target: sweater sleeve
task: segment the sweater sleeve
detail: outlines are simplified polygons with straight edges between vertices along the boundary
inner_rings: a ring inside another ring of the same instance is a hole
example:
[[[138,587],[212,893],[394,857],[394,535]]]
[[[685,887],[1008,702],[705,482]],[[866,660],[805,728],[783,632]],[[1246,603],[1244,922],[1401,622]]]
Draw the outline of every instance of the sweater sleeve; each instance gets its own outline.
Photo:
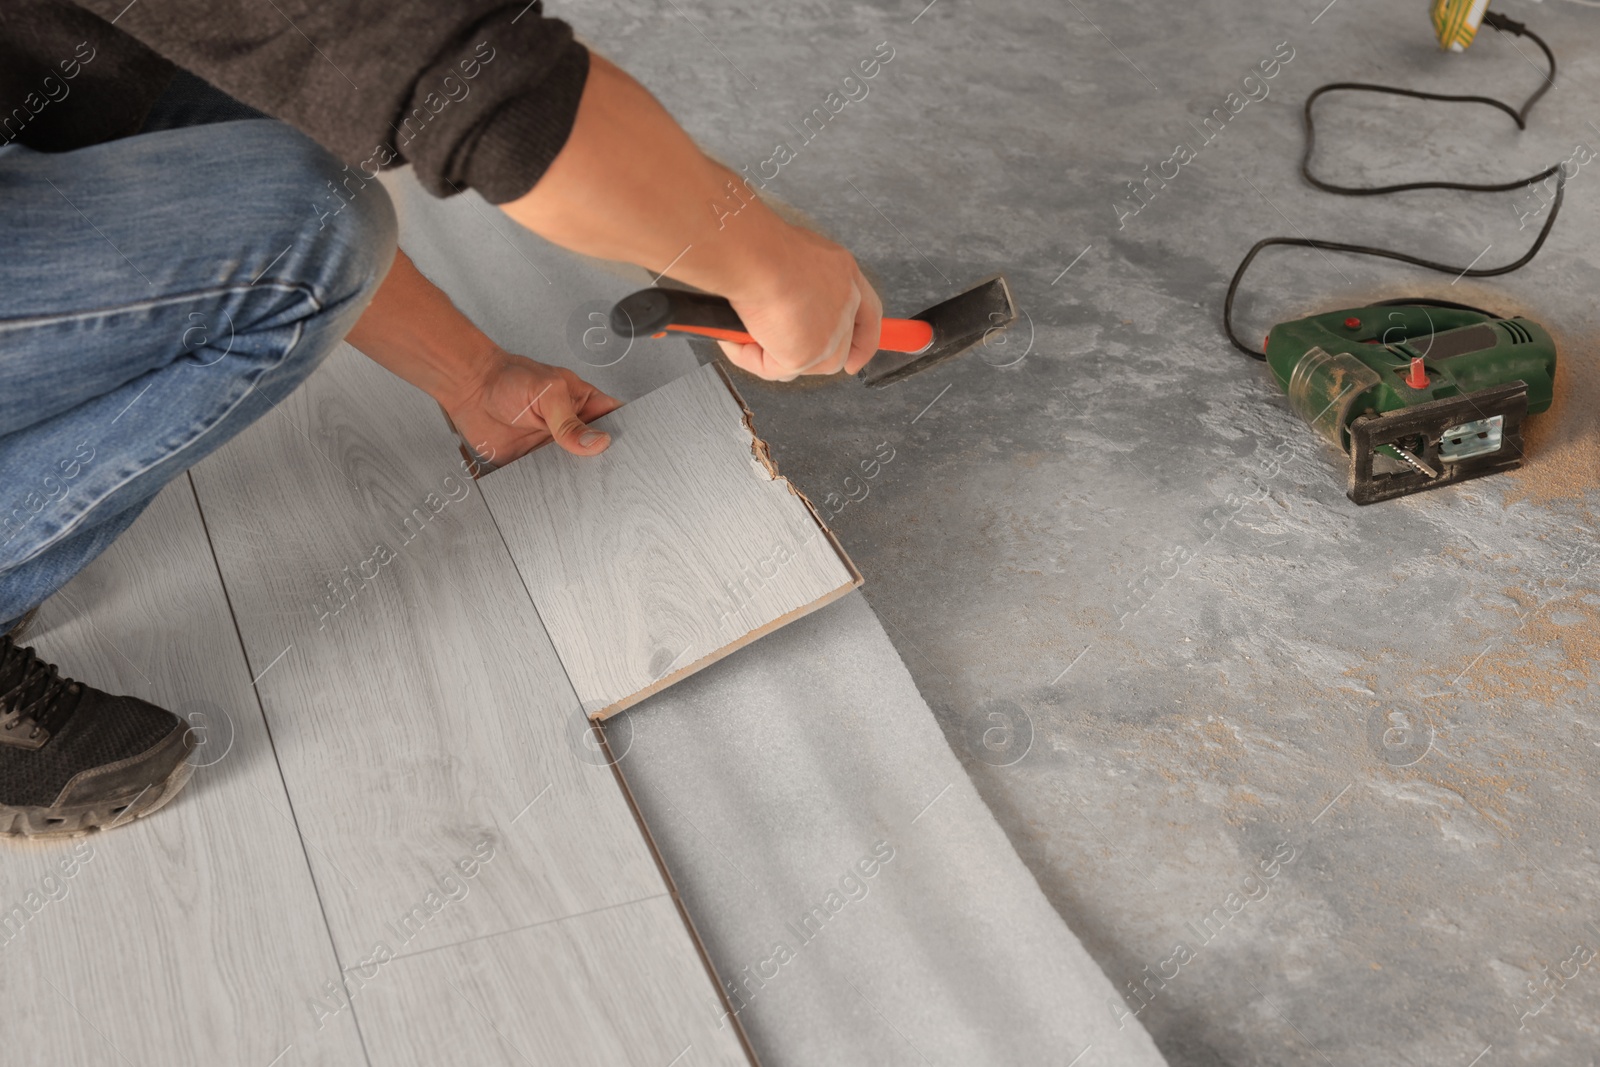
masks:
[[[125,0],[77,0],[155,52],[259,110],[292,124],[364,174],[410,162],[425,189],[441,197],[472,187],[496,204],[517,198],[533,187],[563,146],[571,130],[588,72],[588,53],[565,22],[544,16],[542,0],[507,4],[494,0],[179,0],[128,5]]]

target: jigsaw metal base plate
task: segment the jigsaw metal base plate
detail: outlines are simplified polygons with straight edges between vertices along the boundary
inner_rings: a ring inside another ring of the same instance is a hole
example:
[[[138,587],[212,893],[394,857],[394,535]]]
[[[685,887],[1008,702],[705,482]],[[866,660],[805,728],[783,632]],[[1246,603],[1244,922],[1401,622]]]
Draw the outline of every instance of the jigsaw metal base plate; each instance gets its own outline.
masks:
[[[1348,497],[1361,506],[1520,467],[1523,456],[1522,421],[1528,411],[1527,383],[1517,382],[1378,415],[1364,415],[1351,422]]]

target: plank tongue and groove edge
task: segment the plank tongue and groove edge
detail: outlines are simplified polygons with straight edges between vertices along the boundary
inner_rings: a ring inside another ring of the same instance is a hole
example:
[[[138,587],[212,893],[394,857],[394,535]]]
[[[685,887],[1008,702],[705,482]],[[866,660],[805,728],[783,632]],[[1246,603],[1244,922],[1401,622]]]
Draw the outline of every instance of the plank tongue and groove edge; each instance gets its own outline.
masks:
[[[805,497],[777,472],[752,425],[750,413],[721,367],[710,363],[593,423],[613,436],[606,453],[580,458],[548,446],[478,482],[585,712],[602,720],[858,587],[862,577]]]

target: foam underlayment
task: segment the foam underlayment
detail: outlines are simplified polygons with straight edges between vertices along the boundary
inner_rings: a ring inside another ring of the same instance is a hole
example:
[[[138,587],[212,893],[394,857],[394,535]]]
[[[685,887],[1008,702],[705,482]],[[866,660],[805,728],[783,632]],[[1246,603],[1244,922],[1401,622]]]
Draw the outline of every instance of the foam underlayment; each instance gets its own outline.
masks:
[[[1113,987],[1050,905],[968,780],[885,632],[860,593],[853,592],[614,718],[607,731],[619,764],[755,1049],[763,1064],[1066,1064],[1141,1067],[1165,1062],[1136,1021],[1115,1019]],[[432,201],[403,173],[387,180],[401,210],[403,248],[487,332],[511,350],[568,367],[626,401],[695,368],[694,357],[680,341],[655,342],[604,368],[589,364],[567,340],[573,322],[640,285],[640,276],[610,272],[534,240],[474,196]],[[723,1009],[707,1003],[708,1026]]]

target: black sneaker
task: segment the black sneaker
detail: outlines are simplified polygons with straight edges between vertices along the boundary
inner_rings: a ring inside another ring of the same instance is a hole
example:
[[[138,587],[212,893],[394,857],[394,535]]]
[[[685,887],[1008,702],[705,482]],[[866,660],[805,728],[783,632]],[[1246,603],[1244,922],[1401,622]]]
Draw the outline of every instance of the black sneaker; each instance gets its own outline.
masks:
[[[158,810],[180,791],[194,769],[187,757],[196,745],[188,726],[170,712],[130,696],[114,696],[59,675],[56,667],[41,660],[32,649],[18,646],[9,634],[0,637],[0,835],[71,836],[120,825]]]

